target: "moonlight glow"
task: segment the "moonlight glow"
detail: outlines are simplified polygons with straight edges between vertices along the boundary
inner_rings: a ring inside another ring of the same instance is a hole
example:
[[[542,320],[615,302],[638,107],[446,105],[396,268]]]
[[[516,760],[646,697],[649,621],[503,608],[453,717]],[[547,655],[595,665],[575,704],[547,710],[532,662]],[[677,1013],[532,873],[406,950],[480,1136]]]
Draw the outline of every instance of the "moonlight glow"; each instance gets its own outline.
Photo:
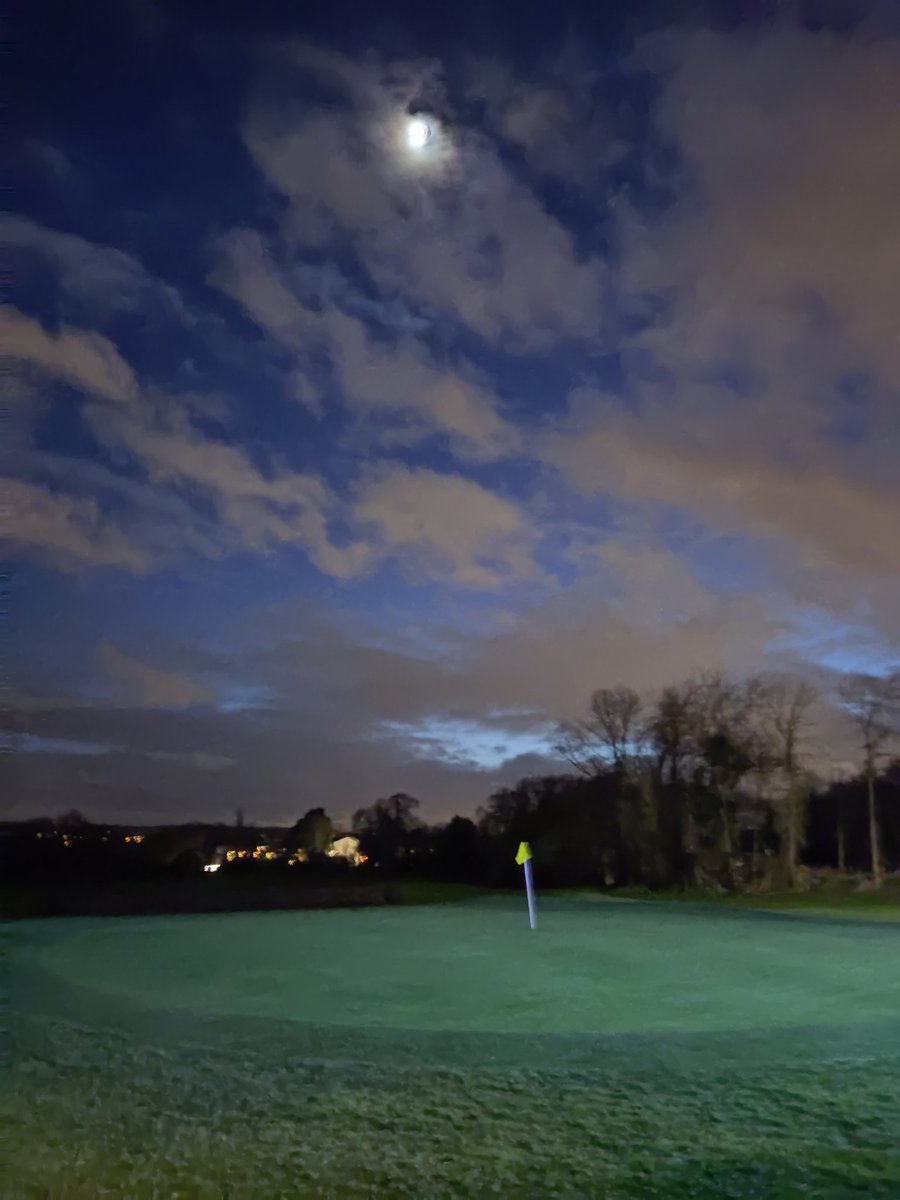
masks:
[[[406,140],[410,148],[414,150],[421,150],[427,145],[431,138],[431,129],[428,123],[421,118],[415,117],[408,122],[406,129]]]

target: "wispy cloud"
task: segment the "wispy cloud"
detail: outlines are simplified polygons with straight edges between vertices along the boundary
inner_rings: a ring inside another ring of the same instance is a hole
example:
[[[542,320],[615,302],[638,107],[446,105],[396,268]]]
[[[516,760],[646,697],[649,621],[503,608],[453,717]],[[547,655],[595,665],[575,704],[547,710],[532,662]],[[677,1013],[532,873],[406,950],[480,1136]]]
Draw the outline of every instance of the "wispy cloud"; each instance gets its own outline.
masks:
[[[48,228],[21,216],[5,216],[0,222],[0,237],[16,258],[23,254],[36,257],[54,266],[57,273],[57,303],[63,307],[72,302],[79,306],[79,315],[89,314],[96,317],[105,313],[139,312],[147,319],[157,310],[160,317],[174,319],[188,326],[196,324],[178,289],[152,275],[134,255],[111,246],[99,245],[77,235]],[[19,272],[27,271],[27,267],[19,264]]]
[[[126,402],[136,398],[138,389],[134,373],[110,340],[100,334],[91,331],[63,328],[57,333],[48,332],[40,322],[8,306],[0,314],[0,334],[4,339],[8,356],[29,366],[41,373],[89,393],[101,396],[108,400]]]
[[[374,527],[377,539],[406,559],[420,576],[443,578],[474,587],[495,587],[510,579],[526,578],[538,572],[530,551],[536,535],[524,514],[515,505],[462,476],[442,474],[429,470],[397,467],[382,470],[363,487],[354,509],[354,517],[364,526]]]
[[[185,709],[197,704],[208,703],[213,697],[214,693],[209,687],[185,676],[172,673],[126,655],[108,642],[99,647],[98,657],[101,670],[111,683],[120,690],[123,703],[146,708]]]

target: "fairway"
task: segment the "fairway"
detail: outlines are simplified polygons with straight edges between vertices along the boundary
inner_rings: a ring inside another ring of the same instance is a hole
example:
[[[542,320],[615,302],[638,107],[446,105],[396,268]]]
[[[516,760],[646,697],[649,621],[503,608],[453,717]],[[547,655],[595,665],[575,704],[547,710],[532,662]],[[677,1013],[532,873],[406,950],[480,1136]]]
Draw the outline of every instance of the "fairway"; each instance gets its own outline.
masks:
[[[463,903],[399,908],[21,923],[12,933],[20,1099],[9,1113],[22,1138],[22,1196],[411,1196],[727,1197],[900,1196],[900,927],[871,923],[614,901],[546,899],[534,933],[518,901],[491,898]],[[54,1150],[40,1165],[36,1147],[42,1141]]]

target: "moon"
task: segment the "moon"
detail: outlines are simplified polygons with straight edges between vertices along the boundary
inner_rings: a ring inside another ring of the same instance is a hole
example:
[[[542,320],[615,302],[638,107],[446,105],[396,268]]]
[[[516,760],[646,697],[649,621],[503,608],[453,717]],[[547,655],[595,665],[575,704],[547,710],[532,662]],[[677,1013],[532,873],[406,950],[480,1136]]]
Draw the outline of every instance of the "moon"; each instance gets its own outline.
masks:
[[[431,129],[427,121],[419,117],[413,117],[408,122],[406,128],[406,138],[408,146],[413,150],[422,150],[427,145],[431,138]]]

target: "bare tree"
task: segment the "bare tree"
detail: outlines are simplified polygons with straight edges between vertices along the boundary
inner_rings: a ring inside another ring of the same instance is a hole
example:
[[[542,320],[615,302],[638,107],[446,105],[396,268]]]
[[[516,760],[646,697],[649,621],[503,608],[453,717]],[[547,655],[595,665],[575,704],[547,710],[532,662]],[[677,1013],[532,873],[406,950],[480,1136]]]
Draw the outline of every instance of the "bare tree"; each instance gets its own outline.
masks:
[[[690,680],[683,685],[666,687],[656,701],[646,723],[645,735],[649,744],[654,748],[661,777],[672,787],[678,787],[682,780],[685,762],[690,752],[696,700],[696,683]]]
[[[763,678],[760,692],[763,744],[759,767],[770,778],[780,776],[781,790],[779,810],[785,882],[792,888],[796,885],[800,846],[806,823],[807,807],[812,784],[810,773],[807,768],[805,739],[808,732],[810,710],[817,697],[815,690],[803,680]]]
[[[604,770],[608,763],[603,744],[599,742],[587,721],[565,721],[558,726],[554,749],[578,771],[588,777],[596,776]]]
[[[591,697],[588,717],[582,721],[566,723],[560,727],[557,745],[558,751],[580,771],[588,775],[594,775],[611,765],[621,769],[626,768],[641,742],[641,699],[634,690],[621,684],[613,688],[598,689]]]
[[[690,679],[681,684],[664,688],[655,700],[647,715],[644,731],[644,741],[653,755],[658,782],[658,822],[663,852],[667,857],[673,878],[680,886],[692,880],[696,836],[686,783],[695,747],[692,736],[695,724],[696,680]]]
[[[736,810],[738,789],[743,779],[757,767],[761,756],[761,741],[758,716],[764,685],[759,676],[740,681],[729,680],[719,672],[707,672],[695,676],[692,682],[692,692],[690,732],[694,778],[703,779],[710,794],[714,797],[718,813],[718,838],[720,852],[727,865],[728,879],[733,887],[738,838]]]
[[[842,682],[839,693],[842,706],[853,718],[860,736],[863,755],[863,775],[867,785],[869,840],[873,885],[880,888],[884,878],[875,795],[875,782],[880,765],[889,759],[891,745],[900,733],[900,669],[888,675],[855,674],[847,676]]]

